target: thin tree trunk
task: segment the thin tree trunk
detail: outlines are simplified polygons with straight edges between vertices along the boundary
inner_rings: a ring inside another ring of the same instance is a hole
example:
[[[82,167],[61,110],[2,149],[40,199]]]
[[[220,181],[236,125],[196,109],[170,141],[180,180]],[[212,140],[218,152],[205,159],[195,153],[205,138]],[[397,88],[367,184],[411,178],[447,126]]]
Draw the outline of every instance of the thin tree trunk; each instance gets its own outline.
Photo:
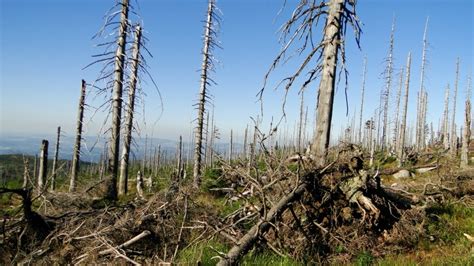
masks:
[[[27,159],[23,156],[24,169],[23,178],[23,183],[22,188],[27,190],[30,177],[29,166],[29,160]]]
[[[57,171],[58,157],[59,153],[60,139],[61,128],[62,127],[58,126],[57,131],[57,136],[56,140],[55,153],[52,168],[51,188],[52,192],[53,191],[55,190]]]
[[[384,96],[383,122],[381,141],[382,152],[386,146],[387,138],[389,123],[388,112],[389,114],[389,104],[391,85],[392,81],[393,63],[393,55],[394,41],[395,19],[393,19],[390,40],[390,46],[389,50],[388,63],[386,71],[386,84],[383,96]]]
[[[247,153],[248,137],[248,124],[245,129],[244,135],[243,150],[243,155],[246,160],[247,158]]]
[[[297,148],[297,152],[300,153],[302,152],[302,139],[303,129],[304,109],[304,90],[301,90],[300,105],[299,121],[298,126]]]
[[[444,112],[443,117],[443,139],[444,147],[446,150],[449,149],[450,143],[449,138],[450,140],[449,127],[449,99],[450,89],[449,84],[448,84],[445,90]]]
[[[193,185],[195,188],[199,188],[201,183],[202,161],[202,148],[205,106],[207,99],[207,88],[210,82],[209,79],[209,72],[212,67],[212,58],[211,51],[214,40],[213,39],[213,24],[215,4],[215,0],[209,0],[208,3],[207,17],[204,36],[203,59],[201,69],[201,75],[200,92],[198,106],[198,114],[195,138],[194,166],[193,169]]]
[[[457,154],[457,143],[456,124],[455,120],[456,114],[456,107],[457,95],[458,87],[459,67],[459,58],[457,58],[456,69],[456,74],[454,90],[453,99],[452,119],[451,122],[451,139],[450,152],[453,157]]]
[[[124,141],[122,151],[120,170],[119,185],[118,191],[119,195],[123,195],[127,193],[128,174],[129,164],[130,147],[132,139],[133,120],[135,103],[135,99],[136,87],[138,79],[138,72],[140,57],[140,51],[142,30],[140,25],[135,26],[135,39],[133,47],[132,58],[131,73],[129,89],[128,100],[128,106],[125,120],[125,130]]]
[[[411,53],[408,53],[407,63],[406,68],[405,89],[404,101],[403,108],[403,112],[402,119],[400,125],[400,136],[398,144],[397,154],[398,156],[399,166],[403,165],[404,159],[404,153],[405,139],[407,120],[408,99],[409,95],[410,72],[411,62]]]
[[[398,145],[400,138],[400,133],[399,135],[400,127],[400,120],[399,115],[400,111],[401,93],[403,85],[403,79],[404,69],[402,68],[400,72],[399,87],[398,86],[396,105],[395,121],[394,140],[394,144],[395,150],[398,150]]]
[[[117,177],[119,165],[120,132],[121,124],[122,102],[122,95],[124,79],[124,74],[125,52],[128,22],[129,0],[122,0],[122,6],[119,30],[117,44],[117,48],[115,56],[114,79],[112,102],[112,125],[111,136],[109,146],[109,152],[108,175],[106,181],[106,189],[105,198],[116,200],[117,198]]]
[[[233,154],[233,131],[231,128],[230,134],[229,155],[228,159],[229,163],[231,162]]]
[[[319,86],[317,104],[317,117],[315,134],[312,146],[312,152],[316,157],[316,162],[318,166],[323,166],[325,163],[330,141],[330,135],[334,97],[338,52],[340,45],[341,15],[345,1],[341,0],[332,0],[329,4],[329,8],[325,28],[323,57],[321,79]]]
[[[76,130],[76,134],[74,150],[72,161],[71,172],[70,184],[69,188],[69,192],[74,192],[76,188],[76,182],[79,169],[80,161],[80,153],[82,137],[82,131],[83,121],[85,102],[86,84],[85,80],[82,80],[80,100],[79,98],[78,114]]]
[[[359,126],[358,141],[360,145],[362,142],[362,132],[363,124],[362,126],[363,117],[364,103],[365,85],[366,81],[367,65],[367,57],[364,57],[362,82],[361,91],[361,102],[360,109]]]
[[[175,181],[180,181],[182,177],[183,173],[183,168],[182,151],[182,137],[180,134],[179,138],[179,142],[177,148],[177,180]]]
[[[38,187],[38,192],[41,193],[46,183],[47,170],[48,162],[48,140],[42,140],[41,148],[40,150],[39,167],[39,171],[37,183]]]
[[[465,120],[462,145],[461,156],[461,167],[467,167],[469,164],[469,150],[471,134],[471,104],[470,97],[471,99],[470,77],[468,80],[467,92],[465,104]]]
[[[419,92],[420,98],[419,105],[418,110],[419,108],[419,113],[417,113],[417,141],[416,146],[418,150],[425,148],[425,142],[426,138],[424,129],[426,122],[426,111],[425,98],[424,100],[425,94],[424,84],[425,68],[426,62],[427,40],[427,30],[428,28],[429,16],[426,21],[425,26],[423,37],[423,42],[422,59],[420,79],[420,85]]]

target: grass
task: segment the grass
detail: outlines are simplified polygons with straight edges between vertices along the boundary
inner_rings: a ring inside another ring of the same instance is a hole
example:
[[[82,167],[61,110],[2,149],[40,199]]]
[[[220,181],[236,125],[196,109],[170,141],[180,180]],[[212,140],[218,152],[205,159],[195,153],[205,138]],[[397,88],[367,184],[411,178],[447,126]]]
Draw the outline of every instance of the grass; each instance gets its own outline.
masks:
[[[296,266],[305,265],[289,257],[282,257],[270,251],[258,252],[252,251],[243,258],[241,262],[241,265],[267,265],[290,266]]]
[[[201,242],[191,246],[179,251],[177,258],[177,263],[180,265],[215,265],[218,261],[216,249],[221,252],[226,252],[228,248],[227,246],[213,239],[205,242]]]

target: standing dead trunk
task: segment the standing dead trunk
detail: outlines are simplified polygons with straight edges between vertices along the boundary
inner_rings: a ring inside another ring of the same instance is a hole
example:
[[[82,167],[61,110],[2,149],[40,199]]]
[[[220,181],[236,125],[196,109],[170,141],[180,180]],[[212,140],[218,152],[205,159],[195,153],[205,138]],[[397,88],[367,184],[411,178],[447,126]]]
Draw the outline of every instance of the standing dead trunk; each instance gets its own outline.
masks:
[[[177,176],[176,178],[178,182],[182,179],[183,175],[183,167],[182,150],[182,137],[180,134],[179,141],[177,147]]]
[[[48,162],[48,140],[42,140],[42,142],[40,150],[39,167],[39,171],[37,183],[38,189],[38,193],[41,193],[46,183],[47,170]]]
[[[467,167],[469,164],[469,150],[471,135],[471,102],[470,100],[471,96],[470,79],[469,77],[468,82],[465,105],[465,120],[462,144],[461,155],[461,167]]]
[[[384,100],[383,117],[383,125],[382,130],[381,143],[382,151],[386,148],[387,137],[389,124],[388,112],[389,114],[389,104],[391,85],[392,81],[393,63],[393,57],[394,39],[395,21],[394,17],[392,24],[390,39],[390,45],[388,59],[388,63],[385,74],[386,84],[385,89],[383,93]]]
[[[450,148],[450,152],[452,156],[456,156],[457,152],[457,147],[456,126],[455,120],[456,114],[456,107],[457,95],[458,87],[459,67],[459,58],[457,58],[456,67],[456,75],[454,88],[453,101],[452,117],[451,124],[451,137]]]
[[[135,98],[136,88],[138,77],[138,72],[140,56],[141,35],[142,33],[141,26],[137,25],[135,29],[135,40],[133,46],[131,69],[132,72],[130,78],[129,90],[128,99],[128,106],[125,120],[125,126],[124,145],[123,143],[121,162],[120,168],[119,187],[118,191],[119,195],[123,195],[127,193],[127,188],[129,163],[130,147],[132,138],[133,120],[134,111],[135,103]]]
[[[333,106],[335,86],[337,63],[338,52],[340,45],[340,31],[342,27],[341,22],[341,14],[344,7],[345,0],[333,0],[329,2],[329,8],[324,32],[324,46],[321,78],[319,86],[317,102],[317,117],[315,134],[311,149],[316,158],[315,157],[317,165],[322,166],[325,164],[329,145]]]
[[[401,95],[403,84],[403,79],[404,69],[402,68],[400,72],[399,85],[397,93],[396,108],[395,116],[395,120],[394,139],[393,137],[395,151],[397,149],[400,137],[399,130],[400,132],[400,116],[399,118],[400,109]]]
[[[55,153],[52,168],[51,186],[51,190],[54,191],[55,189],[57,172],[57,168],[59,151],[61,127],[59,126],[58,125],[57,132],[57,136],[56,140]]]
[[[208,3],[207,17],[204,35],[204,44],[202,52],[203,56],[201,71],[200,94],[199,93],[198,111],[197,124],[195,136],[195,150],[194,155],[193,178],[193,185],[195,188],[199,188],[201,183],[202,161],[202,147],[204,122],[205,106],[208,99],[207,90],[211,81],[209,77],[209,71],[212,71],[213,66],[212,53],[212,49],[215,43],[216,32],[214,27],[215,13],[215,0],[209,0]]]
[[[364,61],[362,81],[361,92],[361,103],[360,108],[359,127],[358,140],[359,144],[362,144],[362,129],[363,127],[362,122],[363,118],[364,102],[365,87],[367,68],[367,57],[364,57]]]
[[[409,89],[410,77],[411,57],[411,53],[408,53],[407,63],[406,68],[405,89],[404,101],[403,108],[403,112],[402,119],[400,123],[400,135],[398,143],[397,153],[399,165],[400,166],[403,164],[404,160],[404,153],[405,139],[407,120],[407,113],[408,103]]]
[[[417,124],[417,137],[416,146],[417,150],[424,149],[425,147],[426,136],[425,135],[426,113],[426,94],[424,86],[424,80],[426,60],[427,42],[427,30],[428,28],[429,16],[426,21],[423,37],[423,45],[422,56],[421,73],[420,82],[419,95],[420,99],[418,102]]]
[[[246,160],[247,158],[247,153],[248,139],[247,141],[248,137],[248,125],[247,125],[244,132],[243,150],[243,156]]]
[[[78,114],[76,130],[76,134],[74,150],[72,161],[71,172],[70,184],[69,189],[70,192],[74,192],[76,188],[76,182],[79,169],[80,159],[80,153],[82,137],[82,131],[83,121],[85,102],[86,84],[85,80],[82,80],[80,100],[79,98]]]
[[[449,149],[450,142],[449,141],[449,115],[449,99],[450,89],[449,84],[448,84],[445,90],[444,112],[443,115],[443,141],[444,147],[446,150]]]
[[[23,178],[23,182],[22,189],[26,189],[28,188],[28,184],[30,179],[29,164],[29,160],[27,159],[23,156],[24,169]]]
[[[231,128],[230,136],[229,151],[229,155],[228,159],[229,163],[231,162],[233,154],[233,131]]]
[[[298,127],[297,146],[297,152],[300,153],[302,152],[302,138],[303,132],[304,106],[304,90],[301,91],[300,106],[299,120]]]
[[[124,71],[125,51],[128,22],[129,0],[122,0],[122,5],[120,23],[117,42],[117,48],[115,56],[114,76],[114,80],[112,102],[112,121],[111,136],[109,144],[109,151],[108,175],[105,181],[106,183],[106,187],[105,198],[116,200],[117,198],[117,176],[119,165],[120,130],[121,124],[122,102],[122,96]]]

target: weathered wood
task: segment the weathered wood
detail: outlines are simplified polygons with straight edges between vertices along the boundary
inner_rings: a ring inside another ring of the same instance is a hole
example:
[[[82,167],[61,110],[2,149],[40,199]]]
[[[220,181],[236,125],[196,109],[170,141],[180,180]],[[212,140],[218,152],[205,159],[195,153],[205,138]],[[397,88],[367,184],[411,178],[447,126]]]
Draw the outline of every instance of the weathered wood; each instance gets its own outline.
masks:
[[[367,58],[365,55],[364,59],[363,68],[362,82],[361,89],[361,103],[360,108],[359,127],[358,140],[359,144],[362,144],[362,131],[363,125],[362,125],[364,106],[364,100],[365,88],[367,69]]]
[[[122,100],[122,95],[124,76],[124,65],[126,49],[126,43],[128,22],[129,4],[129,0],[122,0],[122,5],[120,21],[120,25],[118,29],[117,49],[115,55],[115,59],[112,104],[112,120],[111,137],[109,143],[108,170],[108,174],[105,181],[106,183],[106,189],[104,197],[109,199],[116,200],[117,198],[117,176],[119,165],[120,130],[121,126]]]
[[[459,70],[459,66],[460,62],[459,58],[457,58],[456,65],[456,75],[454,88],[453,97],[452,120],[451,118],[451,129],[450,150],[450,154],[454,157],[457,153],[457,143],[456,124],[455,120],[456,116],[456,110],[457,96],[458,88]]]
[[[324,45],[321,78],[319,86],[317,102],[317,109],[316,128],[311,150],[315,157],[317,165],[322,166],[325,164],[330,140],[330,135],[335,87],[337,63],[338,52],[341,44],[340,35],[342,13],[345,1],[341,0],[331,0],[328,4],[329,8],[325,27],[323,45]]]
[[[406,69],[405,88],[404,102],[402,120],[400,126],[400,135],[398,143],[397,152],[399,168],[403,163],[404,161],[404,151],[406,130],[407,120],[407,112],[408,104],[409,90],[410,78],[411,56],[411,52],[408,53]]]
[[[134,115],[135,101],[136,87],[138,79],[138,70],[140,62],[140,51],[142,31],[141,26],[137,25],[135,28],[135,38],[133,46],[131,69],[130,83],[129,87],[128,100],[126,112],[124,140],[121,159],[118,192],[119,195],[123,195],[127,193],[128,181],[129,158],[130,152],[130,148],[132,139],[133,119]]]
[[[57,173],[57,168],[59,152],[60,140],[61,127],[59,126],[58,125],[57,132],[57,136],[56,140],[55,153],[52,168],[51,186],[51,190],[54,191],[55,189]]]
[[[462,142],[461,157],[461,167],[467,167],[469,164],[469,148],[471,136],[471,102],[470,100],[471,96],[470,79],[469,77],[466,96],[465,107],[465,114],[464,129]]]
[[[78,113],[76,130],[76,134],[75,143],[72,161],[71,172],[69,191],[74,192],[76,188],[76,181],[80,165],[80,153],[82,137],[82,130],[84,113],[85,99],[86,88],[86,84],[85,80],[81,80],[81,92],[79,100]]]
[[[48,162],[48,140],[42,140],[42,142],[40,150],[39,167],[38,179],[37,181],[38,191],[40,194],[43,190],[46,183],[47,170]]]

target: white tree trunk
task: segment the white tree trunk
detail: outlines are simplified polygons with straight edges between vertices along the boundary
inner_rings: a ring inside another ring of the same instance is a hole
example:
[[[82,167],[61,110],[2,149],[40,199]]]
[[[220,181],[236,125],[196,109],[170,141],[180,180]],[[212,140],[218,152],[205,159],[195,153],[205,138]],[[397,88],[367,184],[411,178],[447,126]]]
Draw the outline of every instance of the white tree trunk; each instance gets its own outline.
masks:
[[[80,159],[80,154],[82,135],[82,131],[84,111],[85,102],[86,84],[85,80],[82,80],[80,100],[79,98],[78,114],[76,130],[76,134],[75,143],[72,161],[71,172],[70,184],[69,188],[69,192],[74,192],[76,188],[76,182],[79,169]]]

